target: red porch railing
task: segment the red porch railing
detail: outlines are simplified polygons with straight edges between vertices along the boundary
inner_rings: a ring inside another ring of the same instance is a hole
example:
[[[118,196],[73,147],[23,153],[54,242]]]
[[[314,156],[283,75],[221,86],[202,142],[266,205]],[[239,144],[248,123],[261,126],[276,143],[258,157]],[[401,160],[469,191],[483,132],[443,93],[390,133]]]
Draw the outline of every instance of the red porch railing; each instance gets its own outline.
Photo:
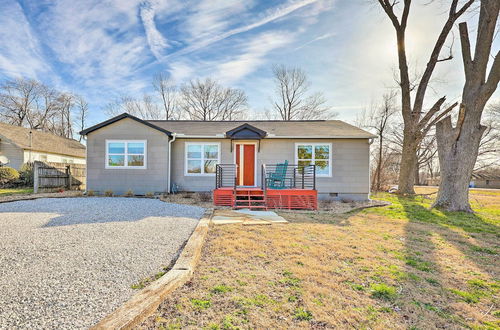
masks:
[[[316,172],[315,165],[300,166],[296,165],[287,165],[285,172],[282,164],[268,164],[262,165],[261,174],[261,187],[238,187],[236,183],[237,164],[219,164],[216,168],[216,188],[213,192],[214,204],[220,206],[230,206],[236,208],[253,208],[296,209],[317,209]],[[270,175],[270,173],[275,173],[275,175]]]

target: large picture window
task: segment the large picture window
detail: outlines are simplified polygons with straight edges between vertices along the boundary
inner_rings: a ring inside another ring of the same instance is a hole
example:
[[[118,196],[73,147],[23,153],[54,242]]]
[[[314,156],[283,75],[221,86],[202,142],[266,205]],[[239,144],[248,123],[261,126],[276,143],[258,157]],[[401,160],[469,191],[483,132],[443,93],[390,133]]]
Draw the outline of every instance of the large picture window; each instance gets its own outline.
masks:
[[[296,162],[299,166],[316,165],[316,176],[331,176],[331,144],[327,143],[306,143],[302,144],[296,143]]]
[[[109,169],[119,168],[136,169],[146,169],[146,141],[140,140],[106,140],[106,162],[105,167]]]
[[[214,143],[186,142],[185,148],[186,152],[185,175],[214,175],[216,171],[216,166],[220,161],[220,143]]]

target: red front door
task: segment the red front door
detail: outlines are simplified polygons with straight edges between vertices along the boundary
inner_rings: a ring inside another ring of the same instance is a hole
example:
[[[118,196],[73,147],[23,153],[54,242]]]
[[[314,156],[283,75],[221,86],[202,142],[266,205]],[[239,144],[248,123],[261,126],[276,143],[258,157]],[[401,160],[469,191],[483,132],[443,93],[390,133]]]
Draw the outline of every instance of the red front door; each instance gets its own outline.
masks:
[[[236,156],[236,164],[238,165],[237,180],[237,184],[241,186],[255,186],[255,144],[236,144],[236,150],[235,148]]]

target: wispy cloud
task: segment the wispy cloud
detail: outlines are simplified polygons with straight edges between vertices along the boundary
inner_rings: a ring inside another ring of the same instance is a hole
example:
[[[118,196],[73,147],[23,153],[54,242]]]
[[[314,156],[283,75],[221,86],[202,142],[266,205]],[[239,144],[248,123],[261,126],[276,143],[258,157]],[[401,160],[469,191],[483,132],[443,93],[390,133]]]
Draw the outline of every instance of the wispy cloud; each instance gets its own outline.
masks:
[[[151,1],[144,1],[140,6],[140,15],[145,31],[149,47],[154,56],[158,59],[163,56],[163,52],[168,46],[167,40],[163,36],[158,30],[154,21],[155,15],[155,3]]]
[[[265,58],[268,53],[276,49],[280,48],[293,42],[294,38],[294,34],[289,31],[271,31],[256,35],[247,45],[243,47],[243,52],[239,55],[232,59],[216,66],[216,72],[215,76],[224,83],[230,84],[239,80],[255,70],[256,68],[265,63]]]
[[[321,0],[301,0],[299,1],[293,1],[269,11],[261,18],[252,23],[235,28],[211,37],[204,38],[197,41],[177,52],[166,56],[166,58],[174,55],[177,56],[187,54],[205,47],[209,45],[222,40],[241,33],[247,32],[277,20],[286,16],[299,9],[320,1]]]
[[[326,33],[324,34],[319,36],[315,38],[310,40],[307,42],[303,44],[298,47],[295,48],[294,51],[301,49],[308,45],[318,41],[326,39],[334,36],[336,34],[332,33]]]
[[[11,77],[22,76],[27,76],[31,78],[38,78],[39,73],[47,73],[50,69],[43,57],[39,41],[33,33],[31,26],[25,15],[21,6],[17,2],[5,1],[0,4],[0,21],[1,22],[0,35],[0,71],[6,75]]]

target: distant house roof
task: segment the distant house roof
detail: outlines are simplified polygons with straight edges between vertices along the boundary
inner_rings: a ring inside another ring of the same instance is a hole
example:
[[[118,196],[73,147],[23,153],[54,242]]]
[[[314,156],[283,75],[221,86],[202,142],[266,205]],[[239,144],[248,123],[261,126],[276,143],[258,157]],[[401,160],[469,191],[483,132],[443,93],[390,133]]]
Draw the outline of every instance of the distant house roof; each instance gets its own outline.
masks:
[[[5,139],[22,149],[30,149],[34,151],[44,152],[64,155],[82,158],[85,158],[86,154],[86,147],[82,144],[75,140],[65,138],[49,133],[22,127],[10,125],[5,123],[0,123],[0,139]],[[31,137],[32,144],[30,148],[30,130],[32,133],[32,139]]]
[[[476,180],[500,180],[500,173],[494,173],[481,172],[477,173],[473,173],[472,175],[472,178]]]
[[[201,136],[202,137],[230,137],[231,133],[235,133],[241,129],[255,129],[262,133],[261,136],[266,138],[372,138],[376,137],[375,135],[349,124],[339,120],[319,120],[297,121],[279,121],[275,120],[255,121],[196,121],[182,120],[176,121],[154,120],[148,120],[147,122],[175,133],[180,137],[183,135],[191,137]]]

